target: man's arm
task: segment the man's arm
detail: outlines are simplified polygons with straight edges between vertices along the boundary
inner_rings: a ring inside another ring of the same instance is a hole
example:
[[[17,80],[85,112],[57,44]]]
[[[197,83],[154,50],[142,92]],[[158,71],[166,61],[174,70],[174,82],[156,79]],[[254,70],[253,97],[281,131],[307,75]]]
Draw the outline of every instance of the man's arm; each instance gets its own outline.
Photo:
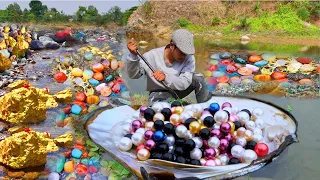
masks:
[[[138,56],[131,53],[128,54],[126,63],[127,67],[127,71],[129,78],[133,79],[137,79],[141,77],[141,76],[145,74],[145,71],[142,65],[141,64]]]
[[[165,74],[166,76],[165,81],[168,85],[170,87],[175,90],[183,90],[187,89],[190,85],[192,81],[193,72],[195,71],[195,63],[194,56],[191,56],[188,60],[185,67],[182,70],[180,75],[179,76],[171,74]]]

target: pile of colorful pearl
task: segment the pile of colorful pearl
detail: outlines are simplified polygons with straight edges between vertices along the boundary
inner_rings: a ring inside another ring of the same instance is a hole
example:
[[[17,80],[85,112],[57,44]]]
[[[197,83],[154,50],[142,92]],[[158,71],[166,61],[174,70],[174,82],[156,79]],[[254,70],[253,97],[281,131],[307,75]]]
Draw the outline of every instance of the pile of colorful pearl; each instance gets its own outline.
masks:
[[[263,114],[262,108],[254,108],[251,113],[248,109],[237,110],[239,108],[233,108],[231,104],[227,102],[223,103],[221,106],[217,103],[211,103],[209,107],[204,109],[198,104],[193,105],[191,110],[185,110],[178,101],[174,101],[169,107],[163,107],[160,103],[153,105],[151,109],[144,106],[140,107],[140,119],[134,120],[129,126],[124,126],[123,132],[124,136],[116,146],[122,151],[128,151],[132,149],[136,150],[137,159],[143,161],[150,159],[157,159],[179,163],[195,165],[212,166],[217,166],[244,163],[250,163],[260,157],[266,156],[269,152],[268,145],[264,143],[263,133],[264,125],[264,121],[260,118]]]

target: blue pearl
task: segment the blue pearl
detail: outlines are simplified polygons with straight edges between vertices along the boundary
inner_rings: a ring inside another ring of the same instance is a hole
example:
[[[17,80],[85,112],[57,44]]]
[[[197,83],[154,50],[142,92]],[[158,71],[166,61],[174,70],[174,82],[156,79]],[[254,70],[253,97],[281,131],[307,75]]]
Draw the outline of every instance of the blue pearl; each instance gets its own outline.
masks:
[[[163,141],[165,137],[164,133],[161,131],[156,131],[153,135],[154,140],[160,142],[158,141]]]
[[[220,110],[220,107],[218,103],[211,103],[209,107],[209,110],[213,112],[216,112]]]

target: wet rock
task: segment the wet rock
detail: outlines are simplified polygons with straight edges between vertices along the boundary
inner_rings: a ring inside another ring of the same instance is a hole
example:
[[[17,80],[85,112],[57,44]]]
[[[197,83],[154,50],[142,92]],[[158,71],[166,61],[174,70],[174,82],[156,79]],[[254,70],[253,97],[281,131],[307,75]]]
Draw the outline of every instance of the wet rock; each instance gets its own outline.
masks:
[[[0,132],[2,132],[6,131],[9,127],[6,123],[0,121]]]
[[[49,180],[59,180],[60,179],[60,175],[58,174],[59,173],[53,172],[49,174],[48,179]]]
[[[5,169],[7,168],[1,165],[0,166],[0,178],[2,176],[6,176],[8,171],[9,170]]]
[[[23,175],[23,179],[37,179],[39,177],[40,173],[38,172],[26,172],[24,176]]]
[[[25,172],[23,171],[8,171],[8,176],[12,178],[18,178],[24,176]]]
[[[241,36],[240,40],[241,38],[241,41],[249,41],[251,39],[249,37],[245,35],[246,36]]]
[[[107,178],[102,175],[98,173],[93,173],[91,179],[94,180],[107,180]]]

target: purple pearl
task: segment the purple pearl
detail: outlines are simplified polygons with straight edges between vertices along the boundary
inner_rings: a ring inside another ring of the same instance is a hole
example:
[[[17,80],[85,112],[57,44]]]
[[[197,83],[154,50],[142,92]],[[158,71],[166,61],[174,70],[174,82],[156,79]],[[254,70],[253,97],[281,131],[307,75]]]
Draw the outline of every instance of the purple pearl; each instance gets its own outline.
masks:
[[[229,123],[225,122],[221,124],[220,127],[220,131],[222,131],[224,133],[229,133],[231,129],[231,125]]]
[[[153,140],[150,139],[146,141],[145,144],[146,149],[150,150],[154,148],[155,148],[156,144]]]
[[[213,159],[216,155],[216,153],[214,149],[210,148],[208,149],[206,149],[204,153],[204,156],[208,159]]]
[[[220,139],[220,144],[219,149],[223,151],[226,151],[229,145],[229,141],[225,139]]]
[[[140,109],[140,114],[143,114],[144,112],[147,108],[147,106],[141,106]]]
[[[145,140],[153,139],[152,138],[153,134],[153,131],[149,130],[147,130],[144,135]]]
[[[142,122],[139,120],[134,120],[132,123],[132,127],[134,130],[134,131],[140,128],[141,126],[142,128]]]
[[[221,109],[225,109],[223,108],[228,107],[232,108],[232,107],[231,103],[227,102],[224,102],[221,107]]]
[[[229,141],[229,142],[232,141],[232,137],[230,133],[229,133],[225,135],[224,138],[225,139]]]
[[[212,129],[211,132],[211,136],[214,136],[218,138],[219,140],[221,138],[222,134],[220,130],[218,129]]]

